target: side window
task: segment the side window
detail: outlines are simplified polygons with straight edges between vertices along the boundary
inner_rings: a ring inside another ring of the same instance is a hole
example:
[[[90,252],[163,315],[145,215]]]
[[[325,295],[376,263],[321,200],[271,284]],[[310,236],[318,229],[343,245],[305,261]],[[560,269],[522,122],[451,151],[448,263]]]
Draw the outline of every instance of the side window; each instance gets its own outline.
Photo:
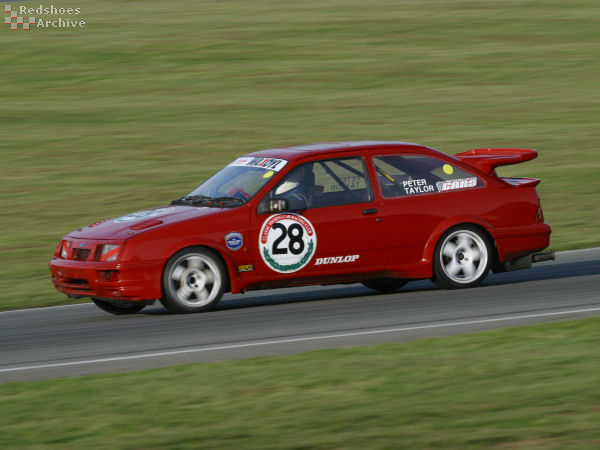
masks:
[[[316,161],[298,166],[285,176],[265,197],[259,207],[259,212],[266,211],[266,205],[269,200],[280,198],[287,199],[290,211],[329,206],[366,202],[372,200],[372,191],[363,159],[358,157]]]
[[[448,191],[461,189],[466,189],[483,186],[483,181],[478,177],[456,166],[434,157],[422,155],[386,155],[373,158],[382,195],[387,198]]]

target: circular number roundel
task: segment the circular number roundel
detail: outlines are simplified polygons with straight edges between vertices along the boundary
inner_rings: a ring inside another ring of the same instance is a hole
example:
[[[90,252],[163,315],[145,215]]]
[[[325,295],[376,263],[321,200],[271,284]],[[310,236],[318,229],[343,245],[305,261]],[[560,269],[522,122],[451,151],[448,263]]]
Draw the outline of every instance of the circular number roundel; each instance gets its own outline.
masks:
[[[279,273],[290,273],[300,270],[308,264],[315,253],[317,242],[316,232],[309,220],[302,216],[290,213],[270,215],[263,224],[259,238],[259,248],[261,256],[268,267]]]

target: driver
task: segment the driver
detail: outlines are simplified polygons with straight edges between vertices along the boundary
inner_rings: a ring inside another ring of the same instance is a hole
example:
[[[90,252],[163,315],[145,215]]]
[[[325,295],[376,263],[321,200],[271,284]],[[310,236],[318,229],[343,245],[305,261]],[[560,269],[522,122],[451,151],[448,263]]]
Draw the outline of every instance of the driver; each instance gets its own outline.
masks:
[[[296,210],[305,209],[310,206],[311,200],[310,192],[314,184],[314,178],[310,165],[303,165],[293,170],[275,190],[275,196],[287,199],[289,210]]]

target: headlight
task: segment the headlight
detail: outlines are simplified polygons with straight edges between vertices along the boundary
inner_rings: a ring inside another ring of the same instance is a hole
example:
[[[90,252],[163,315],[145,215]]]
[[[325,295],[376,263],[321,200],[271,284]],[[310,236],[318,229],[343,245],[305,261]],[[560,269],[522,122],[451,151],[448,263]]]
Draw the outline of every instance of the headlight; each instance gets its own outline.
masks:
[[[66,259],[68,258],[68,252],[71,246],[71,242],[69,241],[62,241],[60,252],[60,254],[61,258]]]
[[[117,260],[121,248],[121,244],[103,244],[100,250],[99,257],[100,261],[113,261]]]

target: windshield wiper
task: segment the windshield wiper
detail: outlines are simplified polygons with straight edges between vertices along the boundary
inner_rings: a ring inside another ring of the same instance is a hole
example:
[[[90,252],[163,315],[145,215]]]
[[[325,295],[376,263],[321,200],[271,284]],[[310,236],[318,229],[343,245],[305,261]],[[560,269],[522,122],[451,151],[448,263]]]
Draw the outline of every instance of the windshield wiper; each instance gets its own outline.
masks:
[[[212,201],[212,206],[217,206],[216,204],[232,202],[235,203],[244,204],[248,201],[238,197],[228,196],[219,196],[221,197],[216,197],[211,199]]]
[[[208,196],[202,195],[193,195],[191,196],[185,196],[179,199],[174,200],[169,203],[172,205],[206,206],[213,207],[222,207],[233,206],[232,204],[240,205],[246,203],[246,200],[231,196],[223,196],[212,198]]]
[[[206,196],[202,195],[193,195],[191,196],[185,196],[179,199],[174,200],[169,203],[172,205],[195,205],[199,204],[208,203],[212,200],[211,197]]]

